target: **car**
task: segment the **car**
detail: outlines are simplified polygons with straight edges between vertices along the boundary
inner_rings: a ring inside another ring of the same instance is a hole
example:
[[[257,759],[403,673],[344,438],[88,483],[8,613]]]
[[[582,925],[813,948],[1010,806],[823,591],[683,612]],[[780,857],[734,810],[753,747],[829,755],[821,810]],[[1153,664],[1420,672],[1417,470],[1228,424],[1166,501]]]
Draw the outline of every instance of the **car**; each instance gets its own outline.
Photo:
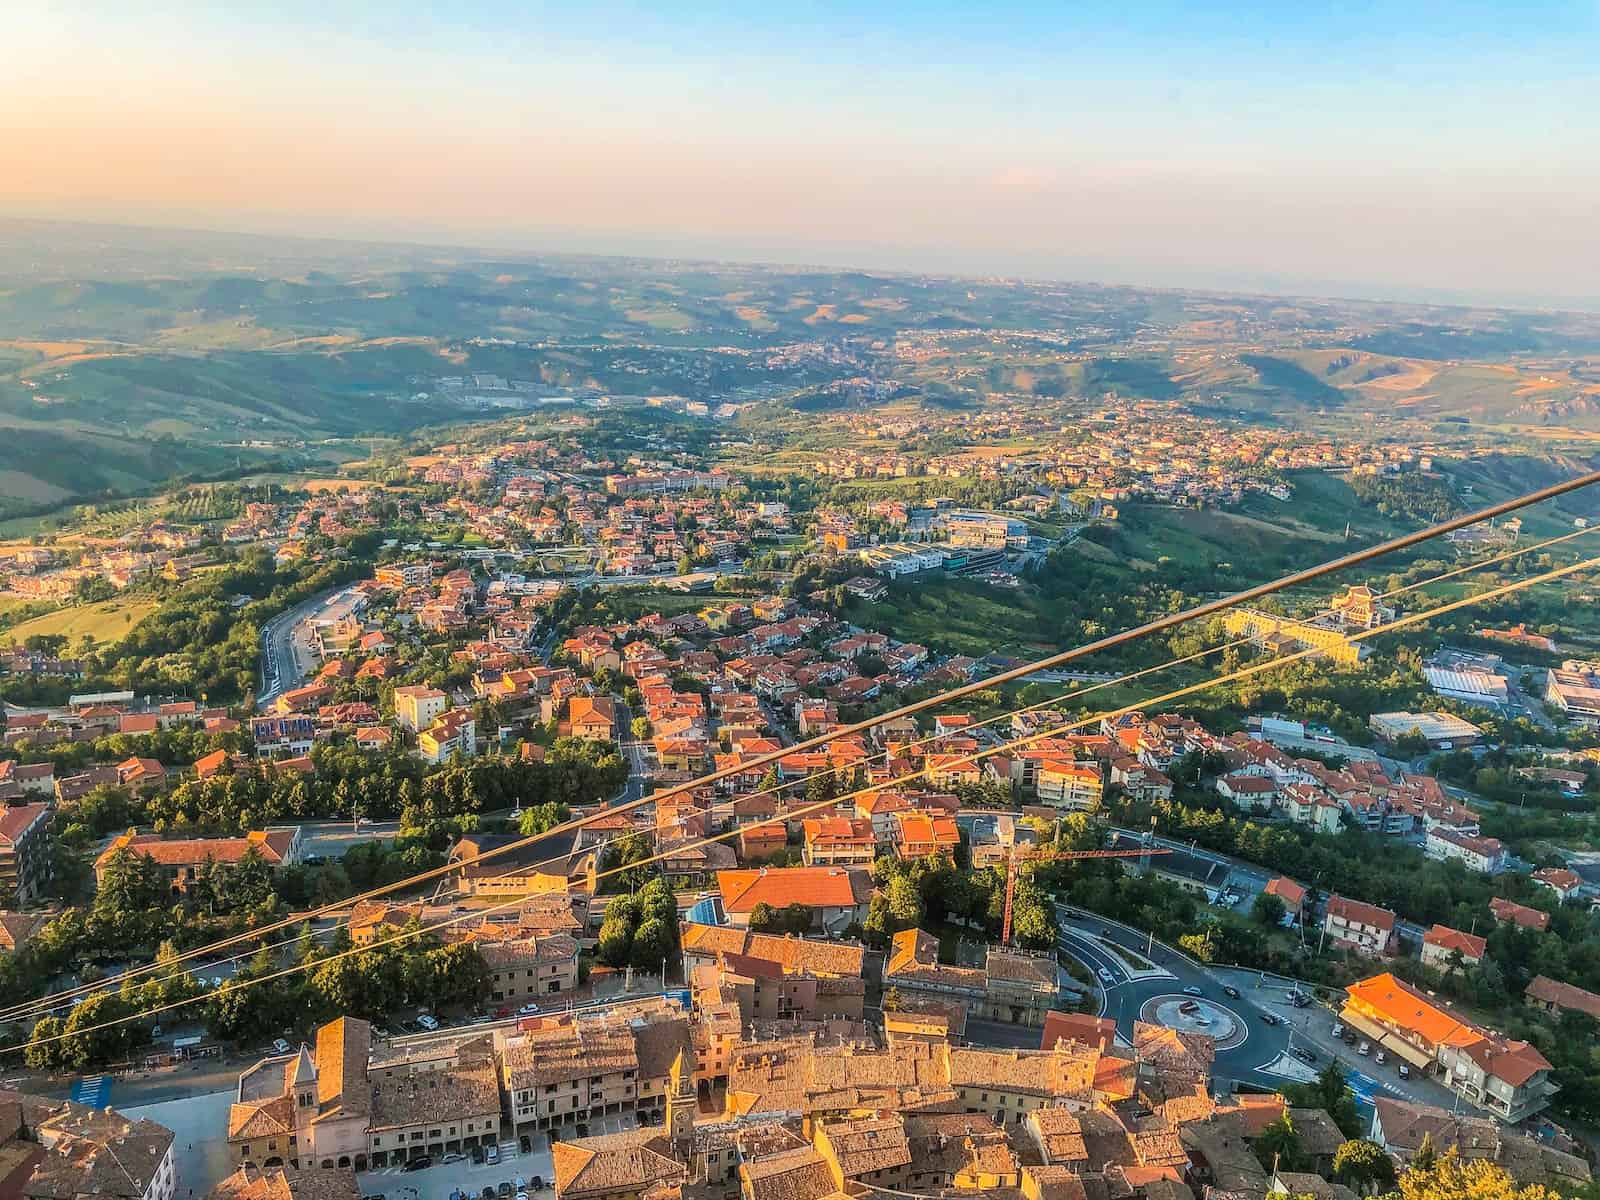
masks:
[[[516,1015],[521,1016],[529,1016],[537,1014],[541,1011],[540,1006],[536,1003],[531,1002],[520,1007],[516,1011]]]
[[[272,1049],[279,1054],[285,1054],[290,1052],[291,1046],[289,1042],[285,1039],[280,1037],[272,1042]]]
[[[223,985],[223,979],[219,976],[213,976],[210,980],[210,985],[212,989],[220,989]]]
[[[413,1172],[429,1168],[432,1164],[431,1157],[424,1155],[408,1160],[402,1167],[402,1172]]]
[[[495,1188],[491,1185],[486,1185],[481,1189],[480,1196],[480,1200],[495,1200]]]
[[[1371,1050],[1370,1043],[1365,1040],[1361,1040],[1357,1048],[1357,1053],[1362,1056],[1368,1056]]]
[[[1231,985],[1225,985],[1221,988],[1224,994],[1233,999],[1241,999],[1242,995],[1239,989]]]
[[[1262,1022],[1270,1026],[1276,1026],[1282,1023],[1282,1018],[1273,1013],[1267,1012],[1263,1012],[1261,1015]]]
[[[1314,1051],[1308,1048],[1300,1047],[1295,1049],[1294,1053],[1296,1057],[1309,1064],[1314,1063],[1318,1061],[1318,1057]]]
[[[437,1019],[431,1015],[423,1013],[417,1017],[416,1022],[422,1029],[431,1032],[439,1029],[439,1023]]]
[[[576,1136],[581,1139],[589,1137],[589,1129],[586,1123],[580,1122],[576,1124]]]
[[[1291,1003],[1294,1007],[1301,1008],[1311,1005],[1311,998],[1298,990],[1291,993],[1289,998]]]
[[[531,1176],[530,1185],[532,1190],[536,1191],[543,1190],[544,1184],[542,1177],[538,1175]]]
[[[1100,930],[1100,936],[1108,939],[1111,935],[1111,931],[1109,927],[1102,926]]]
[[[1114,985],[1116,981],[1114,976],[1107,968],[1099,968],[1097,972],[1098,976],[1103,983],[1108,986]]]
[[[1386,1052],[1380,1049],[1375,1056],[1375,1061],[1378,1065],[1382,1065],[1386,1064],[1387,1060]]]
[[[517,1191],[521,1192],[526,1190],[526,1180],[520,1175],[514,1178],[514,1186]]]
[[[498,1146],[494,1144],[490,1144],[484,1148],[486,1160],[487,1164],[493,1165],[498,1163],[500,1158],[500,1154]]]
[[[1337,1039],[1342,1039],[1345,1033],[1344,1026],[1340,1022],[1335,1022],[1331,1028],[1331,1036]]]
[[[163,1035],[163,1027],[159,1024],[152,1026],[151,1033],[152,1038],[160,1039]]]
[[[1400,1063],[1397,1068],[1400,1079],[1409,1079],[1411,1074],[1409,1066],[1404,1063]]]
[[[470,1151],[470,1156],[471,1162],[475,1165],[483,1165],[485,1161],[484,1149],[480,1146],[475,1146]]]
[[[1179,1006],[1179,1012],[1188,1015],[1199,1011],[1200,1007],[1193,999],[1181,1002]]]
[[[1183,988],[1183,994],[1195,997],[1199,997],[1204,995],[1203,989],[1196,986],[1191,985]]]
[[[522,1153],[527,1154],[532,1153],[532,1144],[530,1135],[523,1134],[520,1139],[520,1148]]]
[[[452,1152],[444,1155],[440,1160],[442,1164],[451,1164],[466,1161],[466,1155],[458,1152]]]
[[[513,1190],[511,1183],[508,1181],[502,1181],[497,1187],[496,1192],[497,1196],[503,1198],[512,1196]]]
[[[515,1200],[528,1200],[528,1193],[524,1190],[520,1190],[515,1193]]]

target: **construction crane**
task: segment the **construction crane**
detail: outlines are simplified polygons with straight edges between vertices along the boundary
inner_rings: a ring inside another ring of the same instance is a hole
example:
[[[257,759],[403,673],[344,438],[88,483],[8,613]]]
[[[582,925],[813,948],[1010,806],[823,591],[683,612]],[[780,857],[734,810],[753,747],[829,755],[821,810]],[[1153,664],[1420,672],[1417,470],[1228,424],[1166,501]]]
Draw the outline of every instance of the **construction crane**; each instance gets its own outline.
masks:
[[[1069,851],[1050,849],[1035,849],[1019,853],[1015,851],[1007,855],[1007,872],[1001,944],[1008,947],[1011,940],[1015,889],[1020,863],[1024,860],[1043,862],[1070,860],[1111,859],[1171,854],[1171,849],[1153,846],[1148,848],[1136,849]]]

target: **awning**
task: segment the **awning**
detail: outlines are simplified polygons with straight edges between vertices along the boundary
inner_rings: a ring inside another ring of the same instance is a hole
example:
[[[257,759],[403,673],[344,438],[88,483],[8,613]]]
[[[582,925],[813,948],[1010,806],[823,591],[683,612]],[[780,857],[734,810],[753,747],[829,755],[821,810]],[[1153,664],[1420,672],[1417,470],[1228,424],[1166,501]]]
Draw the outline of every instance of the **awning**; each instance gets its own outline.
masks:
[[[1341,1014],[1341,1020],[1347,1025],[1358,1032],[1366,1034],[1370,1039],[1381,1042],[1384,1037],[1388,1036],[1388,1031],[1380,1025],[1353,1012],[1347,1007]]]
[[[1381,1038],[1381,1045],[1417,1067],[1428,1070],[1434,1064],[1432,1056],[1392,1033]]]

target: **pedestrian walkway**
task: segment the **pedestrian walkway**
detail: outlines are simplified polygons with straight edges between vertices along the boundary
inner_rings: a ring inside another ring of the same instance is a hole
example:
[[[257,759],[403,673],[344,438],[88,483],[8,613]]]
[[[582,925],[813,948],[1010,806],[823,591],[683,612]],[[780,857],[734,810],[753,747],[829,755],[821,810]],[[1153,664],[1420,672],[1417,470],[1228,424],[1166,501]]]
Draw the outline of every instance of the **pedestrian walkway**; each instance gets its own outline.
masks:
[[[109,1107],[113,1081],[108,1075],[81,1077],[73,1083],[70,1093],[71,1101],[95,1109],[104,1109]]]

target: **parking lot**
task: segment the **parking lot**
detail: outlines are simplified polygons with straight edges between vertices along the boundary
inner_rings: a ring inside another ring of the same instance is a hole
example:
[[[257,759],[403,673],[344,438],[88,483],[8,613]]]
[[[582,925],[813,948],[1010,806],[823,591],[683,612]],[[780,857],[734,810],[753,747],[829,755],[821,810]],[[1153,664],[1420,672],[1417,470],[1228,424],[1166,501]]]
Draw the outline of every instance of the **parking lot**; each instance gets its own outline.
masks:
[[[471,1197],[480,1197],[485,1187],[497,1193],[502,1184],[509,1185],[507,1195],[514,1195],[518,1181],[525,1184],[529,1196],[552,1193],[552,1162],[548,1138],[542,1134],[529,1134],[530,1150],[522,1153],[519,1139],[505,1139],[498,1148],[499,1162],[478,1164],[467,1155],[449,1155],[420,1170],[407,1171],[400,1167],[389,1167],[360,1174],[358,1180],[363,1197],[383,1196],[387,1200],[449,1200],[453,1192],[462,1192]],[[543,1188],[537,1190],[531,1186],[536,1176]]]
[[[453,1193],[463,1193],[468,1200],[481,1198],[486,1187],[498,1197],[504,1185],[510,1185],[507,1194],[514,1199],[519,1181],[524,1184],[529,1198],[553,1196],[553,1169],[549,1134],[531,1131],[516,1138],[506,1136],[497,1147],[498,1163],[476,1163],[470,1155],[450,1155],[433,1161],[428,1168],[408,1171],[400,1167],[389,1167],[360,1174],[358,1180],[363,1197],[383,1196],[384,1200],[451,1200]],[[636,1127],[633,1114],[616,1114],[592,1119],[581,1128],[573,1122],[557,1129],[560,1140],[618,1132]],[[524,1152],[521,1147],[522,1136],[529,1140],[529,1150]],[[536,1178],[541,1186],[533,1187]]]

